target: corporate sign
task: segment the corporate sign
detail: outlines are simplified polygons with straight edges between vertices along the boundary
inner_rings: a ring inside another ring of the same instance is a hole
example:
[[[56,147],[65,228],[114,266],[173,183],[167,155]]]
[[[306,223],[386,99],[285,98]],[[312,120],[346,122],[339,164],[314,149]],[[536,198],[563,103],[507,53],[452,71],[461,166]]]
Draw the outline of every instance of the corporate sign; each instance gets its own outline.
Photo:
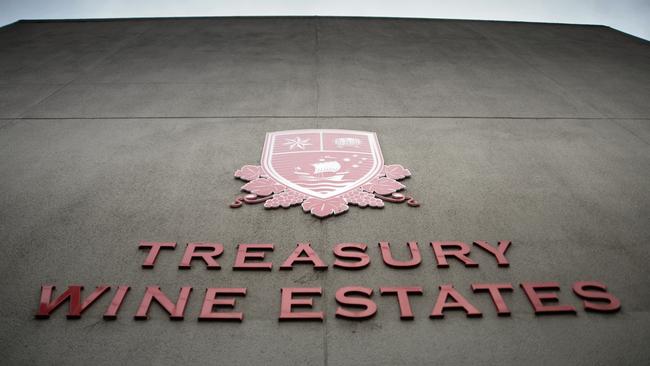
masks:
[[[407,202],[409,206],[418,206],[417,202],[411,197],[396,192],[406,187],[398,181],[410,176],[410,171],[399,165],[385,165],[376,133],[360,131],[319,129],[320,130],[296,130],[267,133],[261,160],[261,166],[246,165],[235,172],[235,177],[249,182],[241,189],[251,193],[238,198],[231,204],[232,208],[242,207],[242,203],[264,203],[264,207],[269,208],[288,207],[301,204],[304,211],[321,218],[346,212],[350,204],[362,207],[383,208],[385,201],[397,203]]]
[[[235,176],[248,182],[241,188],[251,193],[236,199],[230,206],[235,208],[247,203],[263,203],[266,208],[290,207],[301,203],[304,211],[321,218],[346,212],[350,203],[362,207],[384,207],[384,201],[403,202],[415,207],[419,205],[414,199],[397,192],[405,187],[397,181],[410,176],[410,172],[400,165],[385,165],[376,135],[369,132],[338,130],[297,130],[268,133],[266,138],[260,166],[247,165],[236,171]],[[414,319],[409,297],[423,294],[423,287],[417,283],[406,283],[401,285],[381,286],[376,289],[357,284],[340,287],[334,294],[337,304],[335,316],[345,319],[368,319],[379,311],[372,295],[394,296],[399,306],[399,319]],[[328,258],[315,251],[309,243],[300,243],[280,265],[279,270],[292,270],[296,265],[310,266],[315,270],[329,270],[346,271],[363,269],[370,265],[369,244],[362,242],[334,243]],[[461,310],[469,317],[481,316],[486,309],[477,308],[465,295],[483,293],[491,298],[497,315],[510,315],[510,310],[502,294],[516,290],[510,282],[493,283],[475,282],[467,289],[457,289],[451,284],[440,284],[438,293],[433,296],[429,318],[442,318],[447,310]],[[477,239],[471,245],[458,241],[431,241],[428,252],[438,268],[450,267],[450,262],[470,268],[480,266],[471,256],[472,249],[486,253],[494,259],[494,264],[506,271],[510,264],[506,254],[513,243],[504,239],[494,244]],[[111,285],[100,285],[88,294],[83,294],[83,285],[70,285],[56,296],[54,284],[42,285],[36,318],[45,319],[67,302],[67,318],[78,318],[101,297],[111,292]],[[320,309],[317,298],[324,295],[322,287],[280,287],[280,307],[271,314],[280,320],[324,320],[325,312]],[[243,301],[248,292],[246,287],[207,287],[203,293],[201,311],[195,317],[200,320],[244,320],[244,313],[238,310],[237,301]],[[146,288],[133,315],[135,319],[148,319],[149,310],[153,303],[160,305],[169,315],[170,319],[184,319],[186,306],[194,288],[190,286],[180,287],[178,295],[174,297],[168,288],[164,292],[159,286],[153,285]],[[557,293],[561,286],[558,282],[524,282],[518,284],[536,314],[577,313],[577,306],[560,303]],[[582,310],[605,313],[618,311],[622,305],[601,281],[579,280],[570,285],[573,292],[580,300]],[[272,272],[275,263],[267,257],[276,249],[274,243],[242,243],[237,245],[232,270]],[[424,260],[420,245],[414,241],[396,245],[381,241],[377,246],[384,266],[400,270],[418,267]],[[193,262],[200,261],[207,270],[222,269],[219,259],[226,249],[223,244],[211,242],[193,242],[187,244],[177,269],[191,269]],[[151,269],[164,250],[175,250],[177,243],[141,241],[138,247],[148,252],[141,266],[144,270]],[[117,286],[103,315],[104,319],[116,319],[131,286]]]
[[[81,285],[71,285],[57,297],[53,298],[54,285],[44,285],[41,289],[41,296],[36,318],[46,319],[61,305],[68,301],[67,318],[78,318],[98,299],[109,291],[111,287],[107,285],[98,286],[95,290],[84,298]],[[281,299],[280,308],[274,311],[279,320],[324,320],[324,311],[305,308],[316,307],[315,298],[324,294],[322,287],[281,287],[279,292]],[[235,296],[245,297],[248,291],[246,287],[233,288],[211,287],[205,289],[201,311],[196,317],[200,320],[231,320],[242,321],[245,315],[237,309]],[[376,303],[372,299],[375,289],[356,284],[339,288],[334,295],[339,305],[335,311],[336,317],[350,319],[364,319],[374,316],[378,311]],[[576,313],[576,307],[568,304],[559,304],[556,291],[560,289],[560,284],[554,281],[544,282],[521,282],[520,286],[536,314]],[[191,286],[181,287],[175,302],[157,286],[148,286],[134,315],[135,319],[147,320],[149,310],[153,302],[158,303],[169,315],[170,319],[184,319],[186,306],[193,290]],[[571,287],[573,291],[582,301],[582,308],[587,311],[604,312],[617,312],[621,307],[620,301],[608,291],[606,285],[597,281],[575,281]],[[468,317],[482,316],[482,312],[462,294],[466,289],[457,289],[451,284],[441,284],[429,316],[433,318],[442,318],[446,310],[463,310]],[[274,263],[267,260],[266,255],[276,249],[273,243],[238,244],[232,270],[239,270],[268,272],[273,270]],[[332,248],[333,268],[345,271],[358,270],[370,266],[370,258],[367,253],[368,245],[364,243],[339,243]],[[451,259],[466,267],[476,267],[480,265],[470,257],[471,247],[466,243],[455,241],[439,241],[429,243],[438,268],[448,267]],[[202,261],[207,269],[217,270],[222,269],[218,259],[224,252],[224,246],[219,243],[188,243],[179,264],[178,269],[190,269],[194,260]],[[418,242],[409,242],[404,245],[409,253],[408,259],[395,259],[406,256],[402,247],[398,256],[389,242],[380,242],[378,246],[384,266],[405,270],[419,266],[423,260]],[[291,270],[297,265],[311,266],[315,270],[328,270],[330,265],[307,243],[299,243],[294,250],[280,265],[280,270]],[[424,294],[420,284],[407,283],[400,286],[380,286],[378,292],[382,295],[395,296],[400,308],[399,318],[404,319],[414,319],[408,296]],[[515,290],[512,283],[489,283],[479,282],[471,285],[471,293],[485,293],[492,299],[496,313],[500,315],[510,315],[510,310],[501,293]],[[511,245],[511,241],[499,241],[496,246],[486,241],[473,241],[473,247],[491,255],[499,267],[508,268],[509,262],[506,253]],[[139,247],[149,252],[141,267],[147,269],[153,268],[162,249],[175,249],[176,242],[141,242]],[[104,314],[104,319],[115,319],[131,286],[118,286]]]

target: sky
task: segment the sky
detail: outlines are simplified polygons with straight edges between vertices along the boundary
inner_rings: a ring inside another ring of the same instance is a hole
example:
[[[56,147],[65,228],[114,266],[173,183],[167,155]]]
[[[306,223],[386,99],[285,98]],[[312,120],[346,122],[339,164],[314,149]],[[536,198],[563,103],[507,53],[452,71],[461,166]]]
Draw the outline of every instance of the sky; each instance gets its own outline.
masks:
[[[311,0],[240,0],[234,1],[212,0],[46,0],[0,0],[0,27],[22,19],[58,19],[148,17],[215,16],[270,16],[274,15],[367,16],[465,19],[496,20],[605,25],[650,41],[650,0],[466,0],[444,1],[404,0],[397,1],[373,0]]]

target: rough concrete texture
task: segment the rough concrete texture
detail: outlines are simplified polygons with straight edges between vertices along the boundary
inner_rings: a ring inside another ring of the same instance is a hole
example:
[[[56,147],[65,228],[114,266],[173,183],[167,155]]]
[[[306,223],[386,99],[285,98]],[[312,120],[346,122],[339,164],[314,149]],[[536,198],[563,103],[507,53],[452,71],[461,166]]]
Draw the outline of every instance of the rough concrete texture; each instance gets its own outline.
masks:
[[[650,44],[605,27],[470,21],[324,18],[215,18],[77,22],[19,23],[0,29],[0,222],[2,253],[0,257],[0,356],[4,364],[275,364],[279,365],[512,364],[650,364],[650,246]],[[386,162],[406,165],[414,175],[404,183],[423,206],[390,205],[382,210],[352,208],[346,214],[322,221],[297,209],[269,211],[255,205],[233,210],[227,207],[243,183],[232,178],[233,171],[245,164],[258,164],[265,132],[301,128],[347,128],[377,132]],[[64,306],[48,320],[34,320],[41,284],[84,284],[87,291],[101,284],[133,286],[116,321],[101,320],[112,295],[104,296],[78,320],[66,320]],[[475,282],[511,282],[515,286],[524,281],[559,281],[561,302],[579,307],[577,315],[535,316],[521,289],[505,295],[513,316],[498,318],[487,294],[473,295],[468,286]],[[465,268],[453,260],[449,269],[436,268],[430,240],[512,240],[509,268],[499,268],[486,252],[471,252],[481,267]],[[236,305],[246,315],[243,323],[197,323],[204,287],[248,287],[248,295]],[[323,287],[324,295],[315,304],[327,314],[325,322],[278,323],[280,287]],[[173,322],[155,305],[147,322],[132,318],[148,285],[159,285],[174,301],[182,285],[194,286],[184,321]],[[380,311],[369,321],[335,319],[335,290],[348,284],[372,287]],[[586,313],[570,286],[577,280],[602,280],[624,305],[617,314]],[[236,243],[275,242],[273,272],[232,272]],[[190,271],[177,270],[185,242],[217,241],[225,244],[221,271],[208,271],[197,262]],[[485,314],[470,320],[461,312],[449,311],[443,319],[429,319],[439,284],[451,283]],[[332,269],[332,245],[347,241],[368,243],[372,265],[363,271]],[[384,267],[376,244],[388,240],[404,255],[404,242],[419,241],[424,262],[417,269],[397,270]],[[288,272],[276,269],[300,241],[309,241],[331,268],[319,273],[304,265]],[[379,297],[378,286],[422,285],[425,295],[411,298],[416,320],[400,322],[395,297]],[[162,253],[154,270],[141,269],[145,253],[136,248],[140,240],[179,242],[179,250]]]

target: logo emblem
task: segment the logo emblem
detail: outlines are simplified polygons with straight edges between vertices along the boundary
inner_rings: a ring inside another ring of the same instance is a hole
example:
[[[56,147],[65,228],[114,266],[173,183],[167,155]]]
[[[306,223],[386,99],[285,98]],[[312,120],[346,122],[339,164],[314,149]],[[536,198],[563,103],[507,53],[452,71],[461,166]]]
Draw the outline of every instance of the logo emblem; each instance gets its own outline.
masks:
[[[342,213],[348,210],[350,204],[362,207],[384,207],[384,201],[399,203],[404,202],[413,207],[420,205],[413,199],[397,192],[406,186],[397,181],[410,176],[410,172],[400,165],[384,165],[382,153],[375,133],[362,131],[318,129],[320,130],[292,130],[267,133],[261,159],[261,166],[246,165],[235,172],[235,177],[249,182],[241,188],[251,194],[237,198],[230,206],[234,208],[241,207],[243,203],[263,203],[266,208],[288,207],[302,203],[303,210],[321,218]]]

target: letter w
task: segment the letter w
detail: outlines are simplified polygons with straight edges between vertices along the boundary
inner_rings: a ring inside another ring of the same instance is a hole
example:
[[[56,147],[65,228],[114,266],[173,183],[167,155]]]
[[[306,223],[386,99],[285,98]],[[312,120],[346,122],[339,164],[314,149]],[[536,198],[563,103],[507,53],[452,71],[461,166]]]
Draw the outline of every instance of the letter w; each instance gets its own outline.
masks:
[[[72,285],[55,300],[51,302],[52,293],[56,286],[48,285],[41,286],[41,297],[38,311],[35,317],[39,319],[45,319],[49,318],[51,313],[66,301],[69,300],[69,308],[67,318],[80,318],[82,313],[103,294],[110,289],[110,286],[98,286],[93,293],[88,296],[85,300],[81,301],[81,292],[84,286],[76,285]]]

